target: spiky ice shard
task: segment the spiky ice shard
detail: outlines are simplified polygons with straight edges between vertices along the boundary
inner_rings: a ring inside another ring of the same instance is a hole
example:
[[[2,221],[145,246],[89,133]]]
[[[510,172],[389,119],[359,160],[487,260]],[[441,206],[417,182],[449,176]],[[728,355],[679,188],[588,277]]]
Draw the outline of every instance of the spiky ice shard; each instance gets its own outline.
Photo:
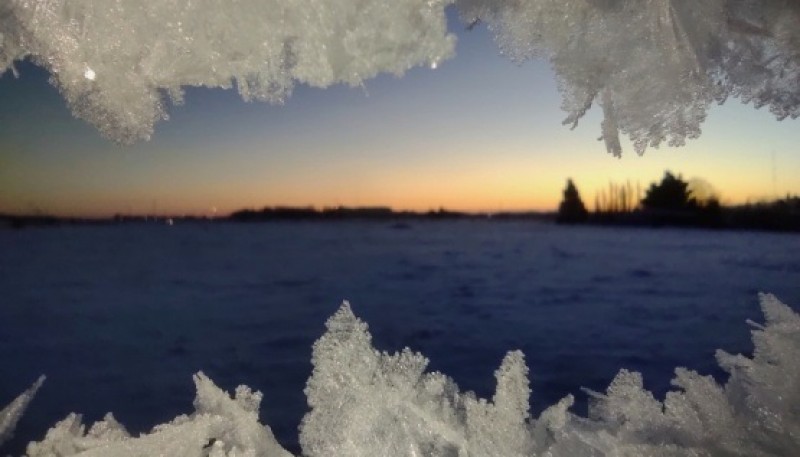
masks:
[[[74,114],[94,125],[106,136],[123,144],[149,138],[156,122],[167,117],[166,99],[181,103],[184,86],[237,88],[243,99],[281,103],[297,81],[321,88],[340,83],[356,85],[383,72],[400,75],[413,66],[435,64],[453,54],[455,38],[447,32],[444,8],[453,0],[343,0],[327,1],[305,0],[244,0],[230,3],[213,0],[100,0],[3,0],[0,4],[0,76],[18,60],[28,57],[51,73],[51,81],[62,93]]]
[[[676,369],[675,389],[662,402],[644,389],[641,374],[622,369],[604,393],[589,392],[592,398],[588,419],[568,412],[574,398],[570,395],[544,411],[537,419],[529,416],[528,370],[521,352],[509,352],[496,372],[497,390],[491,401],[480,399],[470,392],[462,393],[451,379],[440,373],[425,373],[428,359],[407,349],[393,355],[374,349],[367,325],[356,317],[347,302],[327,321],[327,332],[313,345],[313,371],[306,388],[310,410],[301,423],[300,443],[305,457],[349,457],[353,456],[432,457],[596,457],[676,457],[681,456],[786,457],[796,456],[800,443],[800,316],[772,295],[759,296],[766,319],[765,325],[753,324],[754,357],[718,353],[719,364],[731,374],[723,387],[712,378],[681,368]],[[49,431],[43,441],[28,444],[28,457],[125,457],[163,455],[179,457],[290,456],[275,440],[269,428],[257,423],[261,394],[241,385],[232,399],[200,372],[194,377],[197,390],[194,413],[155,427],[152,432],[133,438],[110,414],[86,432],[78,415],[72,414]],[[33,389],[22,395],[29,400]]]
[[[21,394],[7,406],[0,411],[0,445],[12,437],[17,423],[32,400],[38,390],[45,380],[45,376],[40,376],[34,384]]]

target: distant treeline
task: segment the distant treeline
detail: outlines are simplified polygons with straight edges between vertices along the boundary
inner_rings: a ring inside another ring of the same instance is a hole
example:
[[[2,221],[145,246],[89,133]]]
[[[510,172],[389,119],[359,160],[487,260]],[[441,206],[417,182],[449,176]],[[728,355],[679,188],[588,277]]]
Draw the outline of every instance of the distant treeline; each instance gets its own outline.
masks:
[[[788,195],[784,198],[771,201],[728,206],[722,205],[718,196],[704,180],[697,179],[688,181],[667,171],[660,182],[651,184],[644,194],[639,186],[611,184],[596,195],[594,210],[590,212],[585,206],[574,183],[568,180],[557,218],[559,223],[585,223],[615,225],[698,227],[728,229],[747,229],[785,231],[800,231],[800,197]]]
[[[4,215],[0,214],[0,227],[21,228],[29,226],[52,226],[61,223],[70,223],[71,219],[63,219],[52,216],[40,215]]]
[[[475,219],[510,220],[528,220],[551,221],[555,219],[555,212],[514,211],[483,213],[473,213],[448,210],[443,208],[421,212],[409,211],[396,211],[388,207],[328,207],[320,209],[308,207],[277,206],[260,209],[244,209],[233,212],[229,216],[212,218],[191,216],[139,215],[123,215],[119,214],[109,218],[68,218],[40,215],[8,215],[0,214],[0,228],[18,228],[69,225],[170,225],[196,223],[207,224],[225,222],[311,221],[367,220],[372,221],[439,220]]]
[[[443,208],[421,212],[409,211],[396,211],[388,207],[379,206],[373,207],[327,207],[320,209],[313,207],[294,207],[279,206],[275,207],[266,207],[260,210],[246,209],[233,212],[227,219],[238,222],[253,222],[277,220],[347,220],[351,219],[370,220],[425,219],[457,219],[480,218],[515,219],[553,219],[553,213],[527,212],[472,213],[447,210]]]
[[[76,225],[109,225],[132,224],[164,224],[171,225],[176,222],[186,223],[193,222],[207,222],[213,220],[206,217],[184,216],[142,215],[115,215],[111,217],[63,217],[48,215],[24,215],[0,214],[0,228],[8,228],[17,229],[31,227],[48,227]]]

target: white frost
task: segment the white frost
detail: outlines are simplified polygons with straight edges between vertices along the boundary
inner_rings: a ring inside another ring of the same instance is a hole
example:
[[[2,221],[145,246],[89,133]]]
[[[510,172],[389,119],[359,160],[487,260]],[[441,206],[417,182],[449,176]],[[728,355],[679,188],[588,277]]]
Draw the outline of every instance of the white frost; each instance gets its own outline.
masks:
[[[0,75],[13,65],[14,61],[29,57],[52,74],[51,82],[61,90],[74,114],[94,125],[106,136],[123,144],[149,138],[157,121],[167,118],[166,97],[179,104],[183,96],[182,86],[236,87],[244,99],[281,103],[297,82],[322,87],[343,83],[356,86],[382,72],[400,75],[413,66],[434,64],[453,55],[455,38],[447,33],[444,7],[453,0],[349,0],[327,1],[305,0],[250,0],[233,2],[212,0],[143,1],[139,0],[3,0],[0,4]]]
[[[17,423],[21,417],[38,390],[44,382],[45,377],[41,375],[36,382],[7,406],[0,411],[0,445],[12,437]]]
[[[433,68],[453,54],[455,37],[446,30],[445,7],[454,1],[467,23],[486,22],[495,33],[503,52],[519,62],[536,56],[548,59],[557,73],[567,117],[563,123],[574,126],[593,104],[600,104],[604,115],[600,135],[610,153],[621,155],[620,133],[629,136],[638,154],[663,143],[678,146],[700,134],[709,106],[733,96],[757,107],[768,106],[778,119],[800,117],[800,4],[795,0],[306,0],[240,0],[232,3],[209,0],[3,0],[0,4],[0,75],[13,66],[13,62],[27,57],[48,70],[75,115],[95,125],[105,135],[123,144],[149,138],[157,121],[167,118],[166,99],[181,103],[184,86],[236,87],[244,100],[284,101],[297,81],[322,88],[339,83],[357,85],[383,71],[400,75],[411,67],[425,65]]]
[[[471,393],[461,394],[452,380],[439,373],[424,373],[428,359],[407,349],[395,354],[380,353],[372,347],[367,325],[354,316],[347,302],[340,309],[327,323],[328,332],[315,343],[312,362],[314,369],[305,391],[311,410],[305,417],[301,426],[300,442],[306,456],[313,457],[338,455],[357,456],[484,455],[529,456],[530,446],[526,422],[529,406],[528,370],[520,351],[508,353],[496,375],[498,382],[497,392],[492,403],[477,398]]]
[[[313,372],[305,389],[310,408],[301,425],[300,443],[305,457],[369,456],[501,457],[676,456],[785,457],[797,455],[800,439],[800,316],[772,295],[759,296],[766,319],[765,325],[753,324],[754,357],[718,352],[717,359],[731,377],[723,387],[712,378],[678,367],[673,384],[677,388],[660,401],[644,388],[641,374],[622,369],[604,393],[588,392],[592,398],[588,419],[568,412],[574,401],[571,395],[545,410],[537,419],[529,416],[528,368],[520,351],[509,352],[496,372],[497,389],[492,401],[477,398],[472,392],[462,393],[451,379],[440,373],[424,373],[429,359],[406,348],[395,355],[374,350],[367,324],[356,318],[347,302],[327,321],[327,332],[313,345]],[[138,457],[164,455],[179,457],[290,456],[275,440],[269,428],[257,423],[261,394],[241,385],[232,399],[200,372],[194,377],[197,390],[194,413],[155,427],[152,432],[134,439],[110,414],[86,431],[79,415],[72,414],[48,431],[43,441],[28,444],[28,457]],[[41,380],[11,406],[28,402]],[[21,409],[17,406],[13,415],[15,421]]]
[[[768,105],[778,119],[800,117],[800,3],[783,0],[459,0],[457,4],[466,22],[485,21],[494,32],[503,51],[517,62],[536,57],[547,58],[555,69],[563,96],[563,109],[569,113],[564,123],[574,126],[594,103],[600,103],[604,114],[601,130],[608,152],[621,155],[620,132],[629,136],[640,155],[649,146],[657,147],[665,141],[672,146],[683,145],[687,138],[698,138],[710,104],[734,96],[757,107]]]
[[[134,438],[109,413],[102,422],[95,423],[86,433],[79,414],[71,414],[49,430],[42,442],[33,442],[28,445],[27,457],[81,456],[86,457],[148,457],[160,455],[179,457],[287,457],[291,455],[278,444],[269,428],[258,423],[258,410],[261,399],[261,392],[253,392],[246,386],[238,387],[233,398],[219,388],[201,372],[194,376],[197,393],[194,403],[195,411],[191,416],[179,416],[169,423],[156,426],[151,432]]]

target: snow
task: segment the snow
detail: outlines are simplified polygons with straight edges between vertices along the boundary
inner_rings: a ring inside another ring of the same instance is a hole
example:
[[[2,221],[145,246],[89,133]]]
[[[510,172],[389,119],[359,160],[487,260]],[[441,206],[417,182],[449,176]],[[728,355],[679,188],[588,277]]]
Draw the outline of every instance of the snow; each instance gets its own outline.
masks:
[[[94,125],[107,137],[124,144],[151,137],[155,123],[168,117],[167,100],[181,104],[184,86],[236,87],[243,99],[282,103],[297,82],[322,88],[339,83],[357,86],[380,73],[402,74],[414,66],[438,67],[439,62],[452,56],[456,37],[446,29],[445,8],[455,0],[324,0],[241,0],[231,3],[208,0],[174,0],[143,3],[137,0],[114,0],[111,7],[106,0],[8,0],[0,4],[0,74],[13,67],[14,62],[28,57],[49,71],[74,114]],[[486,23],[496,34],[501,50],[513,59],[547,58],[557,74],[567,115],[564,123],[574,126],[594,103],[602,107],[601,139],[615,156],[622,153],[620,134],[629,136],[638,154],[665,143],[676,147],[699,135],[710,105],[734,96],[757,107],[768,106],[778,119],[800,116],[800,6],[789,0],[707,0],[695,2],[676,0],[458,0],[454,3],[467,24]]]
[[[760,296],[765,322],[760,325],[753,290],[762,284],[778,292],[790,304],[800,300],[797,236],[762,233],[580,228],[568,229],[523,222],[418,222],[401,231],[380,223],[87,227],[0,231],[0,283],[6,299],[0,311],[0,358],[8,368],[0,379],[0,402],[8,401],[38,374],[47,373],[49,379],[3,451],[18,455],[143,455],[284,455],[282,448],[302,455],[546,455],[790,455],[797,446],[800,317],[772,295]],[[188,374],[200,369],[212,376],[196,375],[194,409],[188,391]],[[355,298],[335,311],[330,298],[348,294]],[[715,348],[745,355],[717,354],[720,369],[714,369]],[[587,412],[581,386],[593,390]],[[753,322],[752,336],[746,332],[745,320]]]

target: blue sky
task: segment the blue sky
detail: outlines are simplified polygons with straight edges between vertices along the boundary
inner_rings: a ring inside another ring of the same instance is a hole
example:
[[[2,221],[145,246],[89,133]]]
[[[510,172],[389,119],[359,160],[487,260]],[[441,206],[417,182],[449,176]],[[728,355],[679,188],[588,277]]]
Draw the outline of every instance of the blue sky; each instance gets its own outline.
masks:
[[[435,70],[417,67],[401,78],[385,74],[358,88],[338,86],[322,90],[299,85],[284,106],[243,102],[235,91],[189,88],[184,105],[170,108],[170,121],[159,123],[152,140],[127,147],[115,145],[69,113],[57,90],[47,83],[47,73],[27,63],[19,65],[20,79],[7,72],[0,81],[0,212],[100,216],[118,213],[223,214],[239,208],[272,205],[387,205],[398,209],[515,210],[556,208],[566,178],[572,177],[590,207],[595,193],[611,181],[649,184],[669,169],[687,178],[702,177],[716,188],[725,202],[734,203],[800,193],[800,120],[776,121],[772,114],[732,100],[711,110],[700,137],[681,148],[650,149],[640,158],[628,144],[621,160],[608,155],[600,140],[600,111],[594,108],[574,131],[560,124],[564,118],[554,77],[546,62],[536,60],[518,66],[502,56],[486,30],[480,26],[469,32],[453,21],[450,30],[458,30],[457,56]]]

